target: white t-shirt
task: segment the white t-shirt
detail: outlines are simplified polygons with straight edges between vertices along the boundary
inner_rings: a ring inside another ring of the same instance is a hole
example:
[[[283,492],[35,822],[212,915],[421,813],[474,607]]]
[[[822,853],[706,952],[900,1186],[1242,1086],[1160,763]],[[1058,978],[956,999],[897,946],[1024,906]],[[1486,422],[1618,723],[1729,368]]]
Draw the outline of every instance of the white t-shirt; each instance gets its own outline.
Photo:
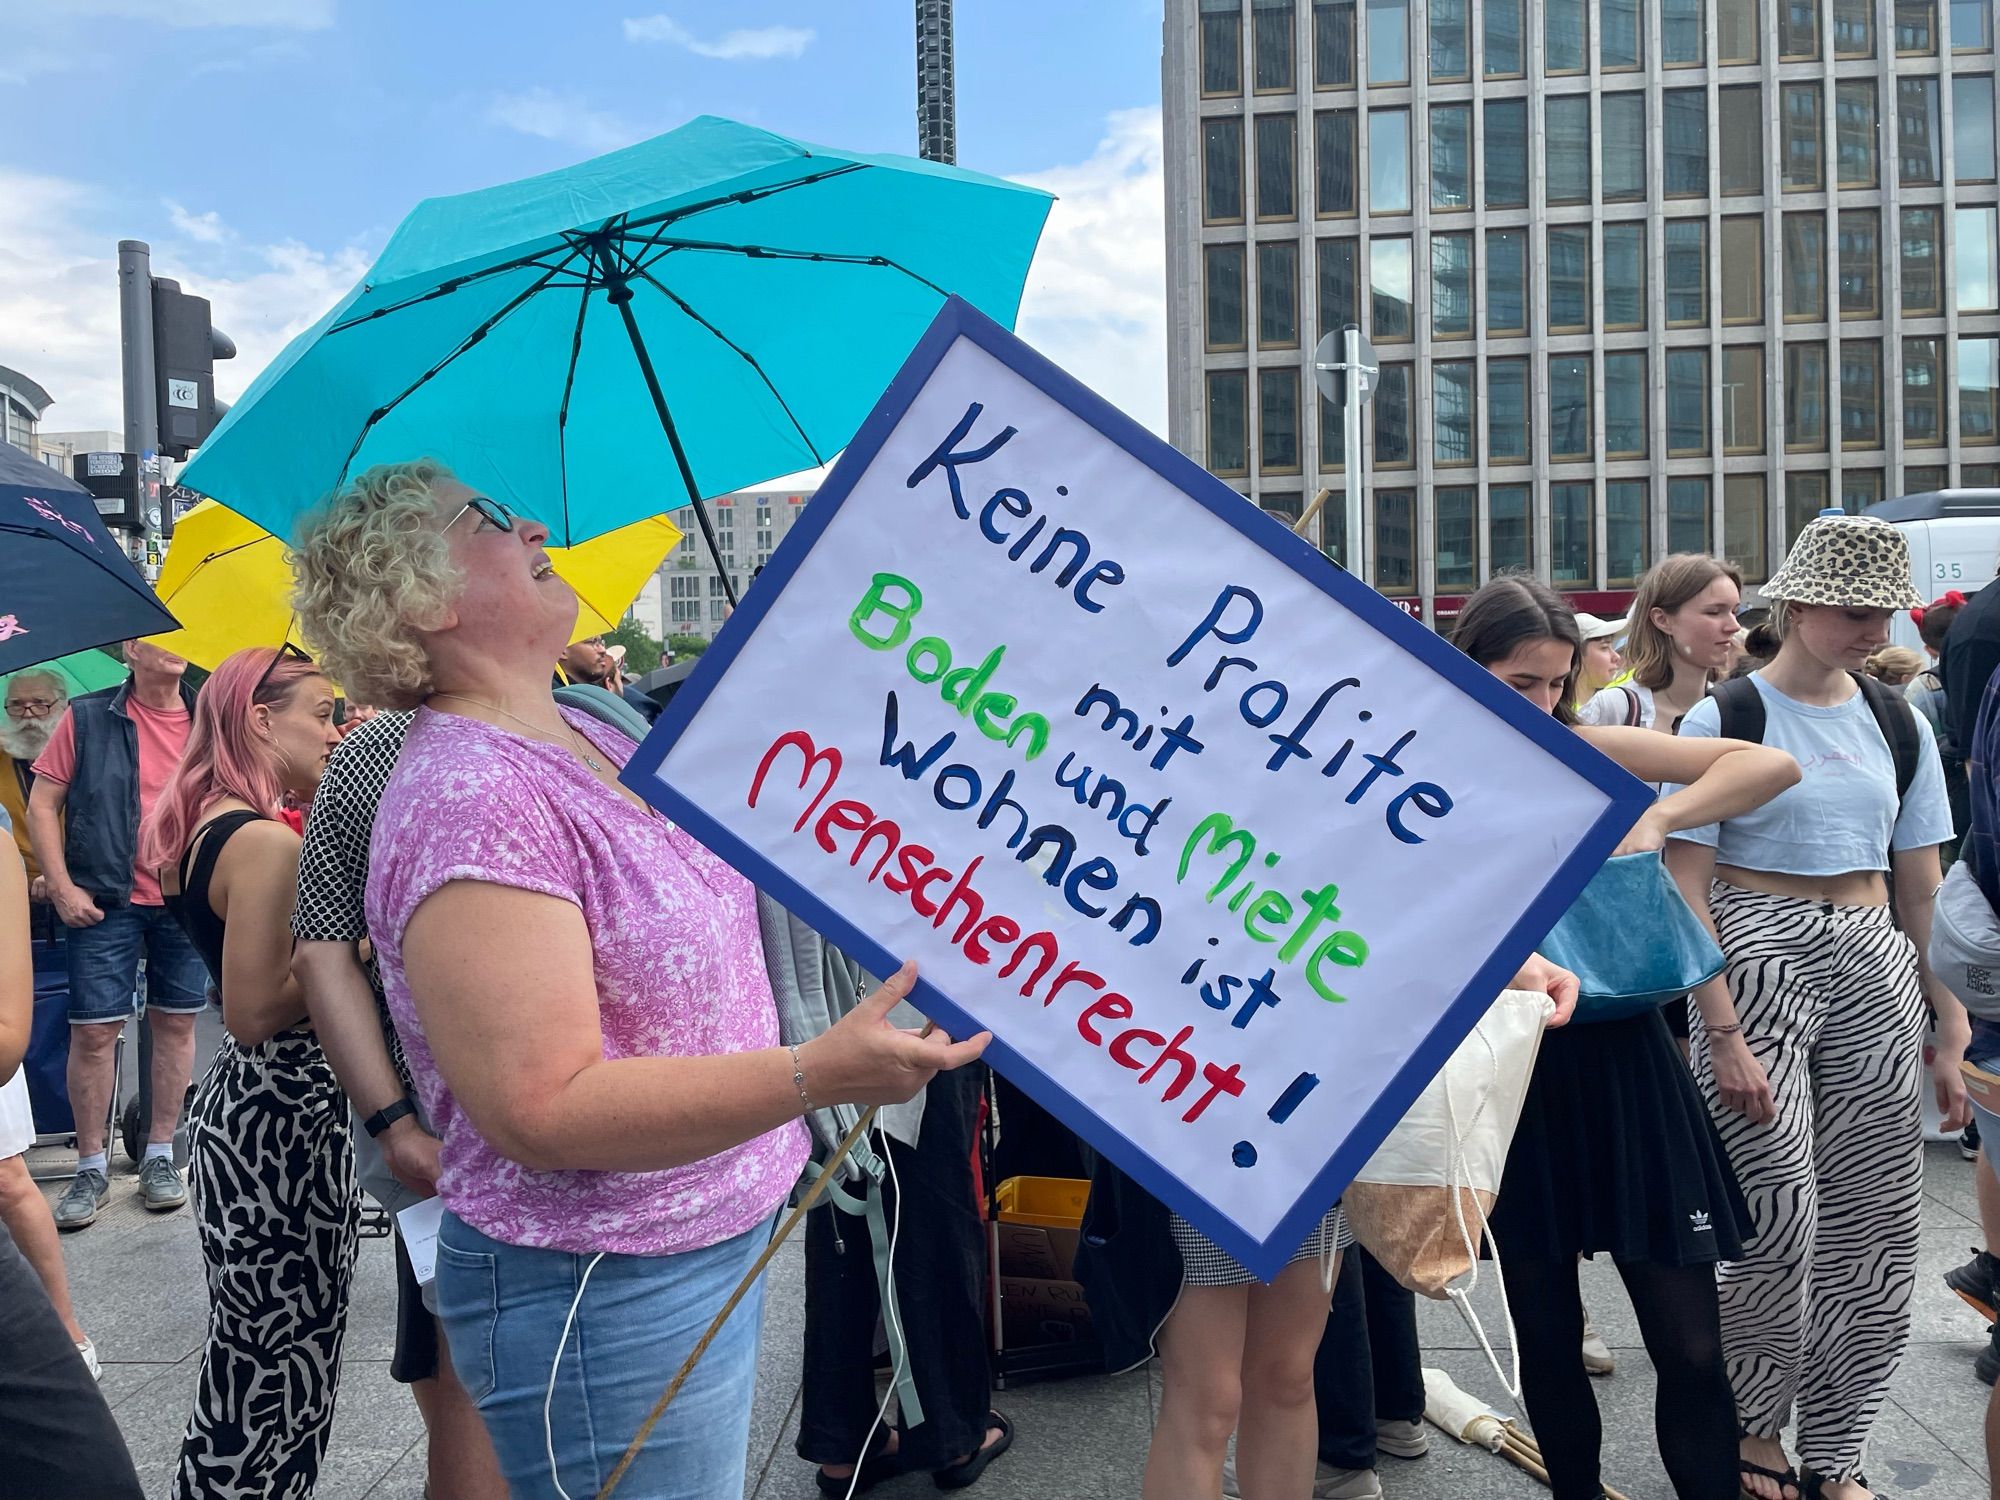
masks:
[[[1632,725],[1631,711],[1633,699],[1637,699],[1639,715],[1636,727],[1651,729],[1655,727],[1656,710],[1652,690],[1636,682],[1626,682],[1601,689],[1577,710],[1578,722],[1597,727]]]

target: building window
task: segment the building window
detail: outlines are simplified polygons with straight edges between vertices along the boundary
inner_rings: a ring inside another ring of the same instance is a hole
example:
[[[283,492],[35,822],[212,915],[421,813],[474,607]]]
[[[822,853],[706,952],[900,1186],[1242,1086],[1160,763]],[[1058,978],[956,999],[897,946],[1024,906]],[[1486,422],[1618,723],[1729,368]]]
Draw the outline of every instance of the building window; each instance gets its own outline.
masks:
[[[1604,326],[1608,330],[1635,330],[1645,328],[1647,321],[1647,285],[1646,226],[1643,220],[1608,224],[1603,227]]]
[[[1531,455],[1528,361],[1518,358],[1489,358],[1486,366],[1487,429],[1489,459],[1496,464],[1529,462]]]
[[[1786,477],[1785,506],[1786,542],[1788,547],[1795,542],[1805,529],[1828,504],[1829,485],[1828,476],[1824,471],[1789,472]]]
[[[1440,592],[1448,590],[1470,592],[1479,584],[1477,490],[1472,487],[1455,486],[1436,489],[1434,496],[1435,586]]]
[[[1703,0],[1661,0],[1662,52],[1664,65],[1670,68],[1701,66],[1704,60],[1705,22]]]
[[[1484,51],[1483,66],[1485,76],[1494,78],[1519,77],[1525,73],[1523,0],[1486,0],[1482,5]]]
[[[1723,555],[1741,571],[1746,583],[1762,582],[1767,576],[1765,543],[1766,523],[1765,478],[1760,474],[1731,474],[1724,479]]]
[[[1528,321],[1527,229],[1489,229],[1485,235],[1486,263],[1486,328],[1489,335],[1503,336],[1526,334]]]
[[[1484,105],[1484,161],[1485,171],[1484,200],[1488,208],[1525,207],[1528,201],[1527,101],[1523,99],[1487,100]]]
[[[1544,0],[1545,44],[1545,71],[1549,74],[1582,73],[1588,66],[1587,52],[1589,40],[1588,0]]]
[[[1343,329],[1349,324],[1360,325],[1359,295],[1355,264],[1357,241],[1351,239],[1323,240],[1317,242],[1317,315],[1319,336]]]
[[[1258,471],[1265,474],[1298,473],[1301,467],[1300,376],[1296,369],[1262,369],[1258,373],[1259,401],[1259,430]]]
[[[1785,409],[1785,447],[1788,452],[1825,452],[1828,444],[1828,396],[1827,345],[1820,343],[1794,343],[1785,345],[1784,399]]]
[[[1350,561],[1360,562],[1349,557],[1346,532],[1346,512],[1344,504],[1330,504],[1320,511],[1319,522],[1322,535],[1321,547],[1324,554],[1338,561],[1345,567]]]
[[[1345,439],[1345,416],[1342,407],[1320,395],[1318,402],[1320,433],[1320,470],[1331,471],[1344,469]],[[1344,538],[1344,511],[1341,506],[1333,505],[1323,510],[1322,515],[1340,513],[1342,520],[1342,534]],[[1336,375],[1336,387],[1341,389],[1344,377]],[[1345,561],[1345,550],[1336,550],[1335,555]]]
[[[1706,553],[1711,547],[1710,482],[1704,478],[1671,478],[1667,484],[1667,548],[1669,553],[1691,552]]]
[[[1471,233],[1431,235],[1433,336],[1439,338],[1469,338],[1475,334],[1475,316],[1473,292],[1473,251]]]
[[[1841,318],[1845,320],[1873,319],[1881,316],[1879,234],[1879,211],[1874,209],[1847,209],[1840,212],[1838,221]]]
[[[1472,113],[1470,104],[1432,105],[1430,112],[1431,201],[1433,207],[1442,210],[1459,210],[1472,208]]]
[[[1844,449],[1874,449],[1882,447],[1881,376],[1881,343],[1873,340],[1844,340],[1840,346],[1839,358],[1840,372],[1842,445]]]
[[[1552,354],[1548,357],[1550,457],[1556,460],[1590,459],[1593,455],[1592,358],[1589,354],[1567,355]]]
[[[1241,223],[1244,217],[1242,147],[1242,120],[1234,117],[1206,118],[1203,123],[1204,193],[1204,223]]]
[[[1432,81],[1455,81],[1470,78],[1470,0],[1429,0],[1429,76]]]
[[[1669,327],[1701,326],[1708,324],[1708,262],[1707,221],[1703,219],[1670,219],[1663,224],[1666,321]]]
[[[1996,241],[1996,208],[1990,205],[1982,207],[1959,208],[1954,211],[1954,249],[1956,280],[1956,308],[1960,313],[2000,311],[2000,281],[1996,281],[1996,256],[2000,254],[2000,241]]]
[[[1643,63],[1641,0],[1599,0],[1598,11],[1600,30],[1600,69],[1607,72],[1637,70]]]
[[[1755,63],[1760,60],[1760,46],[1761,24],[1759,14],[1759,0],[1717,0],[1717,32],[1719,61],[1724,64]]]
[[[1591,194],[1590,99],[1586,94],[1547,99],[1546,104],[1546,193],[1548,203],[1589,203]]]
[[[1302,514],[1302,496],[1296,492],[1275,493],[1263,492],[1257,502],[1260,510],[1280,521],[1288,530],[1292,529]]]
[[[1469,466],[1478,460],[1475,426],[1474,369],[1470,361],[1439,361],[1433,363],[1433,463],[1441,467]]]
[[[1410,594],[1416,590],[1415,491],[1406,489],[1376,491],[1374,497],[1374,583],[1377,590],[1387,595]]]
[[[1964,444],[1990,444],[2000,439],[2000,338],[1961,336],[1956,340],[1957,388],[1959,408],[1959,439]],[[1968,477],[1964,482],[1970,486],[1976,482]]]
[[[1721,193],[1726,196],[1759,196],[1764,190],[1762,146],[1764,136],[1761,85],[1752,84],[1719,89],[1718,94],[1718,132],[1721,144]]]
[[[1370,213],[1383,215],[1404,214],[1411,212],[1409,136],[1409,112],[1404,109],[1370,111],[1369,118]]]
[[[1241,94],[1241,0],[1200,0],[1200,25],[1201,92],[1204,97]]]
[[[1604,356],[1605,457],[1613,459],[1645,457],[1648,451],[1646,356],[1643,352],[1613,352]]]
[[[1375,464],[1379,467],[1410,467],[1413,461],[1413,436],[1412,365],[1405,363],[1380,365],[1378,386],[1371,405],[1374,415]]]
[[[1725,454],[1733,455],[1762,453],[1765,447],[1763,414],[1766,395],[1764,379],[1764,348],[1760,345],[1725,346],[1721,353],[1722,434]]]
[[[1407,237],[1373,239],[1370,243],[1370,287],[1372,339],[1377,342],[1409,342],[1414,336],[1411,240]]]
[[[1591,233],[1589,225],[1549,226],[1547,234],[1548,313],[1550,330],[1554,332],[1588,332],[1591,325]]]
[[[1637,90],[1604,95],[1601,104],[1603,197],[1605,201],[1643,201],[1648,193],[1645,135],[1645,95]]]
[[[1317,88],[1351,87],[1355,81],[1356,30],[1355,21],[1355,0],[1314,0],[1312,11],[1314,47],[1314,81]]]
[[[1709,381],[1709,354],[1706,348],[1670,348],[1664,351],[1666,397],[1667,444],[1669,456],[1707,456],[1710,450],[1709,413],[1712,388]]]
[[[1298,246],[1294,240],[1260,242],[1257,247],[1258,281],[1258,342],[1260,347],[1271,348],[1297,347],[1299,343]]]
[[[1825,281],[1826,267],[1825,222],[1822,213],[1815,212],[1786,214],[1782,222],[1783,243],[1782,290],[1785,321],[1823,321],[1825,317]]]
[[[2000,488],[2000,465],[1988,464],[1966,464],[1961,466],[1961,486],[1968,488],[1980,488],[1987,489]]]
[[[1960,184],[1992,182],[1996,179],[1994,77],[1991,73],[1953,77],[1954,178]]]
[[[1315,143],[1315,214],[1321,217],[1346,216],[1356,213],[1356,116],[1353,110],[1317,111],[1314,121]]]
[[[1209,471],[1220,476],[1245,475],[1248,471],[1247,402],[1247,372],[1239,370],[1210,371],[1207,376],[1207,450]]]
[[[1942,181],[1942,133],[1938,80],[1934,77],[1904,77],[1898,80],[1897,133],[1900,183],[1905,186],[1930,186]]]
[[[1407,84],[1410,79],[1409,52],[1408,0],[1366,0],[1367,25],[1368,84],[1373,87]]]
[[[1782,168],[1782,184],[1785,191],[1821,191],[1824,186],[1822,151],[1823,138],[1822,91],[1818,82],[1781,85],[1780,93],[1780,145]],[[1726,142],[1732,126],[1725,116],[1723,132]],[[1729,154],[1725,150],[1725,172]]]
[[[1904,447],[1934,447],[1943,445],[1945,417],[1943,340],[1936,336],[1903,339],[1902,410]]]
[[[1721,245],[1722,319],[1725,324],[1758,324],[1764,320],[1763,255],[1763,220],[1758,217],[1735,217],[1721,220]]]
[[[1875,17],[1875,0],[1833,0],[1833,48],[1836,59],[1866,59],[1875,57],[1874,21]]]
[[[1704,197],[1709,193],[1706,91],[1695,89],[1662,91],[1662,159],[1664,170],[1663,191],[1668,198]]]
[[[1239,350],[1245,347],[1245,252],[1241,245],[1212,244],[1203,247],[1204,269],[1206,348],[1211,351]]]
[[[1904,471],[1904,494],[1925,494],[1949,488],[1948,467],[1941,466],[1918,466],[1906,467]]]
[[[1993,45],[1992,20],[1990,0],[1950,0],[1950,23],[1952,47],[1955,52],[1991,52]]]
[[[1606,483],[1607,588],[1631,586],[1646,570],[1647,497],[1648,485],[1645,480],[1611,480]]]
[[[1782,62],[1816,61],[1820,55],[1819,0],[1778,0],[1779,54]]]
[[[1287,113],[1257,116],[1255,123],[1256,154],[1256,214],[1259,221],[1283,221],[1297,217],[1296,188],[1296,116]]]
[[[1940,249],[1942,210],[1936,207],[1916,207],[1901,210],[1900,250],[1902,283],[1901,311],[1910,315],[1937,315],[1943,311],[1943,291]]]
[[[1508,572],[1529,570],[1532,565],[1532,517],[1530,488],[1524,485],[1490,486],[1488,493],[1489,519],[1488,542],[1494,576]]]
[[[1836,82],[1835,102],[1838,184],[1839,188],[1872,188],[1878,184],[1877,155],[1878,122],[1876,84],[1870,79],[1842,79]]]
[[[1551,553],[1551,580],[1559,585],[1588,586],[1593,582],[1592,486],[1588,481],[1550,484]]]
[[[1884,475],[1881,469],[1858,470],[1846,469],[1842,477],[1842,509],[1850,514],[1859,514],[1882,500]]]
[[[1289,92],[1295,88],[1295,66],[1293,53],[1295,20],[1295,0],[1252,0],[1254,89],[1258,92]]]
[[[1896,50],[1899,55],[1935,55],[1937,51],[1937,0],[1894,0],[1893,11],[1896,36]]]

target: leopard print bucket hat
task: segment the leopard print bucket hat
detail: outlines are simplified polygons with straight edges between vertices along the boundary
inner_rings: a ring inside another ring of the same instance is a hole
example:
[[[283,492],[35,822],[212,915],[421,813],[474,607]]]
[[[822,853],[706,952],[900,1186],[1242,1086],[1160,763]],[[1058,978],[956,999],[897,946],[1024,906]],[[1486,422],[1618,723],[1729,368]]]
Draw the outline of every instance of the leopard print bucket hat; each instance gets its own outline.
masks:
[[[1896,526],[1872,516],[1843,515],[1817,517],[1800,533],[1783,565],[1761,589],[1767,598],[1809,605],[1902,610],[1922,607],[1925,601],[1914,586],[1906,539]]]

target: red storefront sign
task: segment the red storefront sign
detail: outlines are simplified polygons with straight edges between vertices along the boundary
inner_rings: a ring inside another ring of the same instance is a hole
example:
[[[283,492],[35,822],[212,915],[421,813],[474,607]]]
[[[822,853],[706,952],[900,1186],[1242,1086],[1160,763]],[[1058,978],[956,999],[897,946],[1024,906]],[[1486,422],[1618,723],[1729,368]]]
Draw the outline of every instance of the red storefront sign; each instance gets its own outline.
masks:
[[[1562,595],[1574,609],[1608,619],[1618,619],[1628,611],[1635,596],[1632,591],[1567,592]],[[1440,622],[1454,618],[1462,611],[1470,596],[1440,596],[1433,601],[1433,618]],[[1412,615],[1421,619],[1420,601],[1412,599],[1399,599],[1394,601]]]

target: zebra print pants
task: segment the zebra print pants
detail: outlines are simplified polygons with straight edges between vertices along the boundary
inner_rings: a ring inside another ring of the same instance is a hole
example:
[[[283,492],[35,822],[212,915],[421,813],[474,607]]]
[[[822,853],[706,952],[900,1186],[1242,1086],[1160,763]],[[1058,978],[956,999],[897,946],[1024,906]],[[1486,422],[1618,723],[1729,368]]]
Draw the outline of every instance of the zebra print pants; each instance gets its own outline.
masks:
[[[1757,1126],[1721,1106],[1699,1024],[1692,1037],[1694,1070],[1752,1211],[1756,1235],[1744,1259],[1717,1267],[1723,1338],[1741,1426],[1749,1434],[1776,1437],[1796,1405],[1798,1458],[1831,1480],[1859,1474],[1867,1438],[1908,1340],[1918,1247],[1923,1164],[1920,1108],[1924,1014],[1915,951],[1885,907],[1849,907],[1754,892],[1717,882],[1710,903],[1728,963],[1726,975],[1746,1042],[1769,1074],[1778,1116]]]
[[[357,1242],[359,1205],[346,1101],[320,1046],[309,1031],[294,1029],[249,1049],[226,1037],[196,1092],[190,1120],[190,1180],[210,1303],[208,1334],[173,1488],[174,1500],[302,1500],[312,1494],[329,1437]]]

